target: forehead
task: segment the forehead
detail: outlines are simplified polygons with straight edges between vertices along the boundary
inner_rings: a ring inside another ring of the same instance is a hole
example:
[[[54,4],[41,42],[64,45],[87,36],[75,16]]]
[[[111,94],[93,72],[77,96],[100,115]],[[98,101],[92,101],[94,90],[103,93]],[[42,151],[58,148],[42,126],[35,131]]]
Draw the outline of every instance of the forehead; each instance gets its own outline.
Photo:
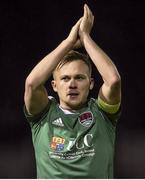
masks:
[[[61,75],[65,74],[69,75],[74,74],[89,74],[89,68],[88,66],[84,61],[80,60],[76,60],[74,61],[68,62],[64,64],[62,64],[64,65],[55,70],[56,71],[55,74]]]

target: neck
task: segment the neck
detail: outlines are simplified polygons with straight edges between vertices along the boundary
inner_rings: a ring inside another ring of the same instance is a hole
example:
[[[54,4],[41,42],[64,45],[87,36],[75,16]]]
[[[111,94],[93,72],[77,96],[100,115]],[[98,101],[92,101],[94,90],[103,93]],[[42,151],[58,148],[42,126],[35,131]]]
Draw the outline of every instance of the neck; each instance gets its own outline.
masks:
[[[85,102],[85,103],[78,106],[70,106],[62,105],[60,102],[60,108],[64,109],[62,110],[67,110],[71,112],[76,112],[80,110],[86,106],[87,102]]]

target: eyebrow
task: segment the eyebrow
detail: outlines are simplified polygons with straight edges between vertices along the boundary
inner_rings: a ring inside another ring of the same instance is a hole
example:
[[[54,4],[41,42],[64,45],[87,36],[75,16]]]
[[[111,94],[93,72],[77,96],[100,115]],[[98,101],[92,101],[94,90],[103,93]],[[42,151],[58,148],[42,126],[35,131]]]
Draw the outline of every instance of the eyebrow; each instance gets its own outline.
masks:
[[[85,74],[77,74],[73,76],[76,77],[80,77],[78,76],[82,77],[85,77],[89,75]],[[63,74],[65,75],[60,75],[60,78],[67,77],[71,77],[71,75]]]

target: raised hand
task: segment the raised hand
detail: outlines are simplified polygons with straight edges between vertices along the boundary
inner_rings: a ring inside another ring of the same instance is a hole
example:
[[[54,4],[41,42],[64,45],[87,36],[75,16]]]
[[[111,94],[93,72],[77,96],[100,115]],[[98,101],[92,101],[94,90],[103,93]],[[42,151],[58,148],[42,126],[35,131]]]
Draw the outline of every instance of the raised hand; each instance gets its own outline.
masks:
[[[92,13],[87,4],[85,4],[84,7],[84,13],[83,17],[80,18],[77,22],[72,28],[68,37],[67,36],[67,41],[68,39],[70,43],[72,43],[73,50],[74,49],[80,48],[83,44],[84,35],[89,34],[90,34],[91,31],[93,26],[94,18],[93,14]]]
[[[79,38],[78,40],[78,35],[80,24],[82,20],[82,18],[80,18],[77,22],[72,28],[67,38],[67,39],[71,44],[72,42],[72,45],[73,47],[78,44]]]
[[[90,34],[91,30],[93,26],[94,21],[94,17],[91,11],[88,6],[88,5],[85,4],[84,7],[84,14],[79,27],[79,34],[82,44],[83,42],[83,36],[87,34]]]

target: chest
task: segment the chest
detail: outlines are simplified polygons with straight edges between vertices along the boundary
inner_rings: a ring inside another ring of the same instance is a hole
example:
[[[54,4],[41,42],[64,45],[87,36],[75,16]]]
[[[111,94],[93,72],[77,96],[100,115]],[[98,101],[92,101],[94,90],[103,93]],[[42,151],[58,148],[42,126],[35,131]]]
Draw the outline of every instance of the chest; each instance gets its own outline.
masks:
[[[35,145],[39,151],[43,152],[47,152],[51,158],[55,157],[56,158],[76,158],[79,156],[83,157],[84,156],[94,156],[96,152],[96,151],[100,151],[101,148],[104,154],[105,153],[107,149],[107,154],[111,149],[112,151],[112,141],[109,130],[108,129],[105,121],[100,114],[96,114],[89,111],[76,115],[67,115],[63,116],[59,114],[55,114],[55,116],[48,116],[46,122],[42,124],[39,133],[38,132],[37,142],[35,142]]]

